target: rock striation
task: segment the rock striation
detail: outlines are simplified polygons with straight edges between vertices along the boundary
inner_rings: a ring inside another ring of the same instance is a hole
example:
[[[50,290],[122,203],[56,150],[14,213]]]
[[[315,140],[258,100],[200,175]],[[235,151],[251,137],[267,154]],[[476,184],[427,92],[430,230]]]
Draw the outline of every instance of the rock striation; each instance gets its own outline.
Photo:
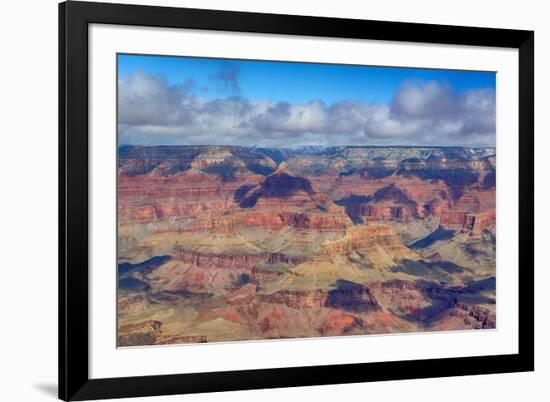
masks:
[[[221,146],[120,146],[117,183],[118,201],[118,347],[129,346],[287,338],[455,330],[482,330],[496,327],[496,152],[495,148],[433,147],[381,147],[353,146],[289,148],[285,149]]]

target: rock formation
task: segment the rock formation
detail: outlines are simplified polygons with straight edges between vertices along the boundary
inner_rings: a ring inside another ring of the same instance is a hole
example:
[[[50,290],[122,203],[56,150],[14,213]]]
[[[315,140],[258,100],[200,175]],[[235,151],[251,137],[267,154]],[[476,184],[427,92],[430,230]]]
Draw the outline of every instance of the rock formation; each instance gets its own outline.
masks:
[[[276,149],[218,146],[179,146],[145,147],[123,146],[119,148],[118,171],[118,346],[230,341],[237,340],[495,328],[496,200],[496,154],[494,148],[382,147],[317,147]]]

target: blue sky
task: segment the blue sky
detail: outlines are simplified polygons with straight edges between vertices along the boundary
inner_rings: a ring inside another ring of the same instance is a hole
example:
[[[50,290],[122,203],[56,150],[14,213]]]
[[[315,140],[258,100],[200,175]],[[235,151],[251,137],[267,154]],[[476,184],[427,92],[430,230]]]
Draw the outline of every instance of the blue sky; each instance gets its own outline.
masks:
[[[283,101],[293,103],[306,102],[318,99],[328,104],[343,100],[352,100],[381,103],[388,102],[404,80],[435,81],[448,84],[458,92],[470,89],[496,88],[495,74],[490,72],[466,72],[462,71],[400,68],[280,62],[260,61],[244,61],[217,59],[128,55],[119,55],[119,75],[126,76],[137,71],[164,77],[171,84],[182,84],[188,80],[194,80],[196,94],[208,99],[212,99],[234,95],[249,99],[267,101]],[[220,71],[233,70],[238,74],[239,92],[234,92],[233,88],[220,84],[216,78]]]
[[[121,143],[148,145],[196,145],[201,144],[279,146],[322,145],[428,145],[495,146],[496,112],[495,102],[496,73],[482,72],[300,63],[120,54],[118,58],[119,94],[119,133]]]

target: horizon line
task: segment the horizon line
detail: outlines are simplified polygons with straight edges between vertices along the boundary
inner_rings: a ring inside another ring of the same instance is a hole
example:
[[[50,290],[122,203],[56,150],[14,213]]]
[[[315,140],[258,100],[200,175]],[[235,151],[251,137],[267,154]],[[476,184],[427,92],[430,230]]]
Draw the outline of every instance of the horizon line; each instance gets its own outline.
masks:
[[[158,144],[154,145],[134,144],[118,144],[118,148],[125,147],[141,147],[145,148],[162,147],[173,147],[171,148],[179,147],[183,148],[184,147],[215,147],[238,148],[272,149],[288,149],[311,148],[446,148],[469,149],[496,149],[496,146],[476,146],[444,145],[310,145],[288,146],[284,147],[276,146],[237,145],[211,144],[192,145]]]

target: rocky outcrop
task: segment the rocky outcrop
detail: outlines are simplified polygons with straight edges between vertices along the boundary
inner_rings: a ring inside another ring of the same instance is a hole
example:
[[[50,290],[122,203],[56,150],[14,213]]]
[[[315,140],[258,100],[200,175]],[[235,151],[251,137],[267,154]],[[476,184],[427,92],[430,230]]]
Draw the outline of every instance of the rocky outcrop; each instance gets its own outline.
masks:
[[[272,304],[283,304],[291,308],[298,309],[318,307],[323,307],[326,302],[328,294],[326,291],[298,291],[282,290],[280,291],[266,295],[261,294],[257,296],[261,302]]]
[[[380,310],[380,306],[368,287],[356,283],[340,280],[337,283],[337,288],[329,290],[325,304],[326,307],[347,311],[356,312],[364,312]]]
[[[476,188],[472,188],[465,191],[464,195],[453,205],[453,210],[463,211],[467,211],[471,213],[479,213],[495,209],[496,205],[496,200],[495,193],[494,188],[489,190],[484,190]]]
[[[467,218],[464,229],[469,230],[472,235],[480,235],[485,229],[490,228],[494,228],[496,224],[496,210],[492,210],[484,213],[477,214]]]
[[[446,211],[441,216],[440,225],[442,228],[458,230],[469,233],[473,235],[480,235],[484,229],[494,227],[496,223],[496,210],[491,210],[485,212],[476,214],[462,211]]]
[[[150,303],[143,294],[119,294],[117,301],[117,309],[119,316],[128,315],[138,315],[146,311],[150,307]]]
[[[207,343],[207,337],[204,335],[189,335],[185,336],[169,336],[157,338],[155,343],[159,345],[185,344],[194,343]]]
[[[408,194],[393,184],[392,184],[376,191],[372,196],[367,198],[364,202],[360,204],[360,214],[364,221],[388,221],[397,220],[406,222],[416,218],[424,212],[424,208],[418,206],[416,202],[412,200]]]
[[[339,239],[332,241],[327,241],[322,244],[321,249],[312,258],[323,260],[332,258],[336,255],[347,255],[356,252],[363,252],[374,266],[391,266],[401,260],[407,259],[414,260],[419,259],[417,255],[402,244],[391,226],[378,224],[369,224],[349,228],[344,236]]]
[[[126,176],[119,174],[118,187],[118,208],[119,224],[123,224],[160,222],[172,219],[198,217],[211,211],[221,211],[235,204],[233,196],[237,189],[243,186],[255,184],[261,176],[255,175],[235,176],[234,180],[225,182],[220,176],[210,176],[198,171],[191,170],[182,175],[169,177],[145,175],[139,176]]]
[[[272,280],[282,275],[285,272],[278,270],[268,269],[261,267],[254,266],[251,271],[251,282],[257,284],[268,281]]]
[[[351,330],[357,328],[363,328],[364,326],[363,322],[359,317],[349,314],[339,312],[335,311],[336,312],[331,313],[327,319],[323,323],[319,330],[322,335],[328,336],[332,336],[339,335],[347,333]]]
[[[169,176],[183,173],[190,169],[200,169],[208,172],[209,168],[224,168],[228,169],[235,168],[245,169],[251,172],[263,174],[268,174],[276,169],[276,164],[269,155],[244,147],[210,146],[153,146],[149,147],[135,146],[120,146],[119,151],[119,169],[125,176],[151,175]],[[212,171],[216,174],[216,169]]]
[[[328,290],[303,290],[299,291],[281,290],[271,294],[265,295],[264,294],[258,295],[259,301],[272,304],[283,304],[291,308],[298,309],[305,309],[319,307],[326,307],[348,311],[357,312],[362,312],[374,310],[378,310],[380,307],[378,303],[367,287],[357,284],[348,282],[344,284],[339,284],[336,288]]]
[[[302,263],[304,259],[285,255],[280,253],[232,254],[219,254],[205,253],[192,250],[180,250],[173,256],[171,260],[156,268],[146,275],[143,279],[150,283],[155,292],[165,291],[174,292],[190,292],[225,293],[230,292],[252,283],[258,283],[259,279],[269,277],[269,266],[283,264],[289,267]]]
[[[466,325],[472,326],[476,329],[492,329],[496,328],[496,315],[487,309],[476,305],[469,305],[461,303],[457,303],[449,314],[451,316],[463,318]]]
[[[350,223],[346,215],[341,210],[334,214],[329,213],[311,212],[298,212],[284,211],[282,206],[271,205],[264,210],[240,211],[226,215],[208,215],[204,229],[213,233],[227,234],[234,233],[239,227],[254,228],[261,228],[266,230],[275,231],[290,227],[301,230],[335,231],[345,229]]]
[[[333,203],[329,197],[316,191],[308,179],[291,174],[283,162],[275,172],[269,175],[256,186],[247,190],[242,196],[238,204],[221,215],[209,215],[206,228],[217,233],[230,233],[240,227],[256,227],[268,230],[280,230],[286,227],[291,227],[301,230],[331,231],[344,229],[352,223],[343,209]]]
[[[252,269],[257,264],[263,263],[270,264],[283,263],[291,265],[296,265],[306,260],[302,258],[290,257],[284,254],[278,253],[265,253],[238,255],[234,254],[211,254],[190,250],[180,250],[173,256],[173,260],[194,265],[200,268],[243,269]]]
[[[119,326],[117,340],[117,347],[153,345],[174,344],[199,343],[207,343],[207,337],[203,335],[173,335],[162,332],[162,322],[155,320],[147,320],[138,323],[126,324]]]
[[[394,205],[363,205],[361,208],[361,215],[365,221],[396,221],[411,222],[417,215],[416,208]]]
[[[118,328],[117,346],[121,347],[126,346],[133,346],[150,345],[155,344],[161,325],[161,321],[151,320],[147,320],[139,323],[122,325]]]
[[[194,297],[193,294],[203,294],[207,295],[216,294],[224,294],[245,285],[249,282],[250,274],[250,267],[245,266],[237,267],[226,267],[218,265],[209,265],[201,267],[191,263],[187,263],[176,260],[172,260],[157,268],[147,275],[145,279],[150,284],[152,291],[156,293],[155,298],[164,300],[177,302],[179,300],[178,295],[185,299],[187,297]]]

